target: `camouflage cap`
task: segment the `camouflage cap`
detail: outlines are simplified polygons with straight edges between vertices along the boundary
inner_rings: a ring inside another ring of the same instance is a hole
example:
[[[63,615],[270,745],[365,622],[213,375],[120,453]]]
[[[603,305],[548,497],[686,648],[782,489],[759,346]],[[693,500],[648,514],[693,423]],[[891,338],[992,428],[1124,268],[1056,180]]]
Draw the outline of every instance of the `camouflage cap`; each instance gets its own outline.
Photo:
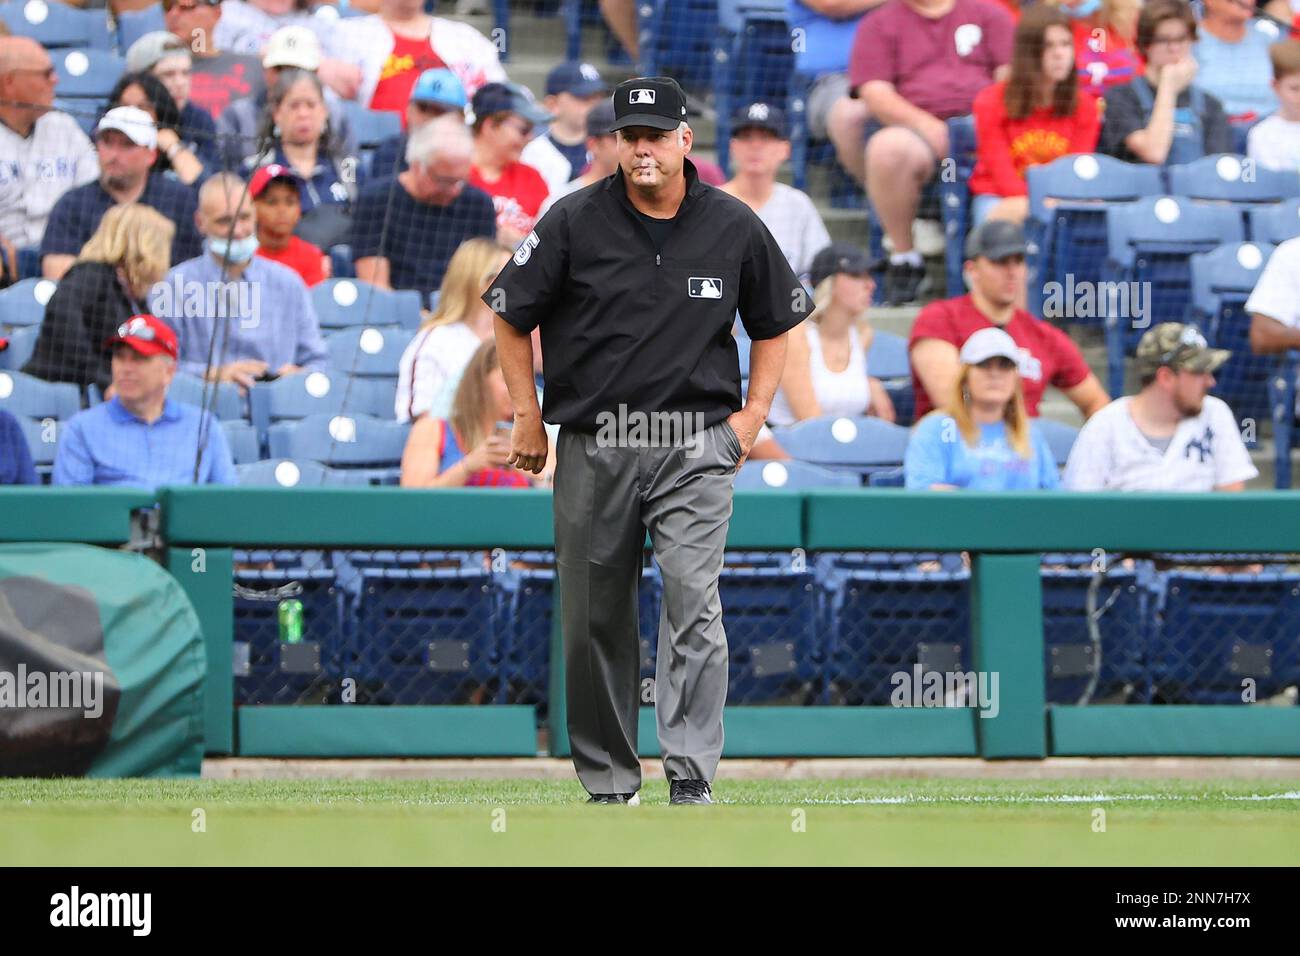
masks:
[[[1165,322],[1157,325],[1143,335],[1137,346],[1136,356],[1140,372],[1150,374],[1164,365],[1175,371],[1182,369],[1195,372],[1215,372],[1232,354],[1227,350],[1210,348],[1202,333],[1195,326],[1172,322]]]

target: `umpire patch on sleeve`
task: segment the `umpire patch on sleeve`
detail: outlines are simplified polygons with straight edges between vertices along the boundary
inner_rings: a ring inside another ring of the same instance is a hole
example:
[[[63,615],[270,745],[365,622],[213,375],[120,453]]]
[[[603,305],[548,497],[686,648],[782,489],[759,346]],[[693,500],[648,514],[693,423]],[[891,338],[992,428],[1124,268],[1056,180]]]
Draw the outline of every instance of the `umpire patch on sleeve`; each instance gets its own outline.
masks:
[[[693,298],[722,299],[722,280],[717,277],[689,277],[688,282],[688,295]]]

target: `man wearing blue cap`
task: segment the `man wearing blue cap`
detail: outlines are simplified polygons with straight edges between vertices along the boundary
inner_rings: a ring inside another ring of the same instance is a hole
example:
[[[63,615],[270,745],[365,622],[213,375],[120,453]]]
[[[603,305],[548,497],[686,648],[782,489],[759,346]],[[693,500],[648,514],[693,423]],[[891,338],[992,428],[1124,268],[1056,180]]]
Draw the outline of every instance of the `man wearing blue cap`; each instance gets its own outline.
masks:
[[[591,159],[587,149],[587,116],[596,105],[603,101],[608,102],[610,90],[595,67],[588,63],[565,62],[553,68],[547,78],[543,105],[554,117],[546,134],[535,138],[524,149],[521,159],[542,173],[553,193],[583,173]]]
[[[453,72],[445,68],[434,68],[423,72],[412,89],[406,112],[407,132],[391,137],[379,143],[370,163],[373,176],[390,176],[406,171],[408,167],[405,157],[408,135],[428,122],[442,115],[458,112],[463,114],[468,102],[463,85]]]

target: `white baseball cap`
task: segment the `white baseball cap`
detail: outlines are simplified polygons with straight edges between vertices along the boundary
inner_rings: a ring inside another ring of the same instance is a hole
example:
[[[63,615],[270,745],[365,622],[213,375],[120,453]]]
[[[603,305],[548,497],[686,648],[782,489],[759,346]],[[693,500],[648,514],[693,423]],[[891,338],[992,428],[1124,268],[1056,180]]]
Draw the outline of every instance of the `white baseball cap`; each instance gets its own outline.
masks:
[[[1004,357],[1018,365],[1019,359],[1019,349],[1012,337],[1004,329],[990,327],[978,330],[967,339],[960,351],[960,359],[963,364],[976,365],[995,357]]]
[[[316,36],[309,28],[301,26],[288,26],[275,31],[268,39],[262,62],[263,68],[286,67],[315,71],[319,69],[322,59],[321,46]]]
[[[152,149],[157,148],[157,129],[153,118],[141,108],[130,106],[120,106],[107,111],[96,126],[96,132],[112,129],[121,132],[139,146]]]

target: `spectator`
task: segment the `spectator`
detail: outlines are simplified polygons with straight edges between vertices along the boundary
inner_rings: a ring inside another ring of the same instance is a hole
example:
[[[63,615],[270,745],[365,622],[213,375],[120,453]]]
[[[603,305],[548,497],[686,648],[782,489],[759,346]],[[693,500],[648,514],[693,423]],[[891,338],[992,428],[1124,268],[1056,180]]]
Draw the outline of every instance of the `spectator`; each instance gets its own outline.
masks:
[[[256,95],[236,99],[217,117],[217,125],[227,163],[231,167],[237,167],[246,156],[257,153],[264,145],[259,138],[263,131],[262,120],[266,111],[267,91],[275,86],[282,72],[289,70],[301,70],[316,73],[319,79],[323,60],[319,43],[312,32],[301,26],[288,26],[270,35],[261,61],[263,82]],[[329,113],[329,125],[344,156],[356,155],[357,146],[347,114],[337,96],[327,87],[325,100]]]
[[[148,73],[160,80],[180,110],[179,134],[185,148],[194,153],[205,167],[212,171],[220,167],[220,155],[217,142],[217,128],[212,115],[191,101],[191,91],[193,64],[189,48],[167,31],[156,31],[145,35],[133,43],[127,52],[126,61],[128,73]]]
[[[199,470],[198,484],[236,484],[235,470],[224,432],[211,415],[204,415],[198,407],[172,400],[166,395],[177,369],[177,338],[169,325],[151,315],[137,315],[121,325],[106,345],[112,349],[112,398],[73,416],[65,425],[55,457],[53,485],[134,486],[151,490],[164,485],[195,483],[196,456]]]
[[[548,196],[541,209],[541,216],[545,214],[556,201],[562,197],[613,175],[618,167],[617,142],[612,126],[614,119],[612,100],[602,102],[587,114],[587,149],[592,161],[584,173]]]
[[[53,109],[56,76],[49,56],[38,42],[24,37],[4,37],[0,39],[0,237],[21,248],[40,244],[52,209],[66,191],[94,180],[99,172],[96,156],[89,139],[70,115]]]
[[[730,144],[733,178],[720,188],[745,202],[755,212],[777,241],[793,271],[802,279],[808,275],[814,255],[830,243],[829,234],[813,202],[804,192],[777,181],[777,174],[790,155],[790,139],[784,112],[777,107],[760,101],[740,107],[733,118]]]
[[[475,351],[456,390],[449,418],[442,419],[427,415],[418,418],[412,426],[402,460],[400,482],[403,487],[526,487],[549,484],[551,468],[532,479],[525,472],[507,465],[514,408],[501,371],[495,341],[485,341]]]
[[[1300,237],[1282,242],[1273,252],[1244,308],[1251,316],[1249,339],[1252,352],[1256,354],[1276,354],[1300,348]]]
[[[1193,83],[1199,69],[1190,52],[1197,35],[1196,21],[1185,0],[1150,0],[1139,17],[1137,45],[1147,62],[1144,76],[1106,92],[1099,150],[1125,161],[1168,165],[1185,163],[1209,154],[1233,151],[1233,138],[1220,100]]]
[[[868,375],[867,356],[873,334],[867,318],[875,287],[872,272],[875,266],[865,252],[852,244],[840,242],[828,245],[817,253],[810,264],[815,308],[810,321],[796,328],[789,337],[781,384],[772,402],[767,421],[777,427],[824,415],[851,416],[874,414],[891,423],[896,418],[892,402],[879,380]]]
[[[1014,305],[1026,284],[1025,239],[1020,225],[992,219],[972,231],[966,241],[966,280],[971,291],[965,296],[930,303],[916,316],[909,343],[918,420],[949,395],[960,373],[959,349],[976,330],[989,327],[1003,328],[1019,346],[1019,373],[1028,415],[1036,418],[1041,397],[1049,384],[1061,389],[1087,418],[1107,404],[1108,398],[1074,342],[1062,331]]]
[[[50,382],[74,382],[83,388],[95,383],[103,392],[111,385],[112,373],[110,357],[102,345],[124,321],[147,310],[143,307],[152,286],[168,272],[174,225],[151,207],[137,203],[108,208],[91,238],[63,277],[47,305],[33,355],[22,371]]]
[[[398,421],[410,421],[430,412],[436,417],[445,417],[447,399],[457,385],[466,366],[481,344],[493,338],[493,313],[480,298],[509,258],[510,250],[489,239],[476,238],[465,241],[452,257],[443,280],[436,308],[401,356],[395,403],[395,416]]]
[[[450,115],[431,121],[410,136],[406,156],[410,169],[394,178],[377,181],[363,191],[357,203],[351,243],[358,278],[386,289],[416,289],[427,295],[439,287],[451,256],[464,240],[477,236],[495,237],[495,214],[490,196],[467,183],[473,146],[468,132],[460,118]]]
[[[1248,133],[1248,156],[1264,168],[1296,174],[1300,172],[1300,41],[1290,39],[1271,45],[1269,50],[1273,71],[1273,88],[1279,103],[1279,110],[1253,126]]]
[[[301,179],[291,169],[274,164],[260,168],[253,174],[249,187],[249,195],[254,200],[258,243],[257,255],[288,267],[297,273],[308,287],[315,286],[329,277],[331,270],[330,258],[318,247],[293,234],[301,216]]]
[[[1007,77],[1013,30],[1011,18],[1003,8],[985,0],[901,0],[886,4],[859,23],[850,60],[850,82],[869,111],[864,165],[868,195],[892,247],[885,283],[885,300],[896,305],[921,299],[928,290],[922,254],[914,248],[912,230],[924,185],[934,176],[938,164],[949,152],[946,119],[971,113],[974,97],[983,87]]]
[[[180,370],[209,380],[232,381],[245,390],[259,379],[286,376],[328,364],[328,354],[306,286],[295,272],[279,263],[255,257],[257,247],[253,203],[245,198],[245,184],[235,175],[222,172],[211,177],[200,189],[197,221],[205,240],[205,254],[175,266],[151,295],[152,311],[173,324],[180,339]]]
[[[361,52],[361,82],[357,100],[373,109],[404,113],[413,85],[421,73],[432,68],[445,67],[455,73],[469,97],[487,82],[505,82],[507,77],[500,63],[496,46],[469,24],[431,16],[423,12],[423,0],[380,0],[378,15],[350,20],[346,27],[351,47]]]
[[[421,74],[412,90],[406,113],[407,124],[405,132],[385,140],[378,145],[371,159],[372,174],[377,177],[396,175],[407,170],[405,155],[409,134],[439,116],[454,113],[463,119],[468,102],[464,89],[454,73],[444,68],[435,68]]]
[[[1280,38],[1280,31],[1274,23],[1254,18],[1255,5],[1237,0],[1203,0],[1203,11],[1198,39],[1192,53],[1199,67],[1199,85],[1219,100],[1233,123],[1248,123],[1275,110],[1278,104],[1270,82],[1268,47]]]
[[[550,190],[539,171],[520,160],[522,151],[532,135],[535,125],[549,122],[552,117],[536,106],[527,90],[518,84],[490,83],[481,88],[472,98],[474,151],[470,182],[493,198],[496,215],[498,241],[513,248],[531,231]]]
[[[317,53],[317,67],[322,83],[346,100],[354,99],[359,88],[362,73],[348,52],[348,33],[338,18],[312,15],[310,0],[224,0],[222,16],[215,29],[216,41],[220,48],[239,54],[262,56],[271,51],[275,34],[293,30],[292,36],[302,39],[309,35]],[[321,56],[321,49],[328,51],[329,57]]]
[[[1019,348],[1003,329],[985,328],[972,333],[960,350],[960,371],[945,405],[919,421],[908,443],[904,461],[905,487],[916,490],[966,490],[991,491],[1057,489],[1060,484],[1054,457],[1045,438],[1027,414],[1018,368]]]
[[[278,78],[268,97],[260,142],[267,145],[263,152],[245,161],[245,172],[251,174],[258,166],[277,165],[288,167],[302,179],[301,204],[303,218],[298,228],[298,234],[324,249],[345,242],[351,226],[351,206],[356,193],[359,162],[356,157],[344,155],[330,128],[323,89],[314,73],[286,69]]]
[[[40,483],[26,439],[16,418],[7,411],[0,409],[0,485],[32,485]]]
[[[1079,90],[1069,21],[1060,10],[1043,5],[1027,10],[1017,25],[1010,78],[981,90],[974,103],[978,149],[976,165],[970,180],[973,222],[977,225],[990,217],[1022,222],[1029,215],[1025,170],[1030,166],[1048,163],[1068,153],[1094,153],[1100,129],[1096,97]]]
[[[1214,372],[1231,356],[1229,351],[1210,349],[1197,328],[1167,321],[1147,331],[1139,342],[1136,355],[1141,386],[1137,395],[1119,398],[1088,421],[1075,439],[1064,474],[1064,487],[1076,491],[1238,491],[1259,474],[1251,461],[1232,411],[1223,401],[1206,393],[1215,385]]]
[[[128,73],[123,75],[110,93],[108,104],[110,108],[120,106],[134,107],[144,111],[154,123],[157,131],[157,143],[156,158],[151,171],[169,176],[187,186],[192,186],[202,178],[205,171],[204,162],[182,137],[180,112],[170,94],[160,80],[148,73]]]
[[[546,79],[544,107],[553,117],[547,132],[532,139],[522,150],[521,161],[541,172],[550,192],[560,189],[584,171],[590,159],[586,146],[586,120],[592,109],[601,102],[610,99],[610,88],[601,78],[596,68],[588,63],[562,63],[551,70]]]
[[[192,51],[191,101],[215,118],[221,115],[234,99],[260,95],[263,86],[257,57],[238,54],[222,49],[217,42],[215,30],[222,15],[222,0],[161,0],[167,29]]]
[[[1109,88],[1130,82],[1140,74],[1143,60],[1133,46],[1141,0],[1048,0],[1049,4],[1057,8],[1067,16],[1072,29],[1074,53],[1080,89],[1095,97],[1101,97]]]
[[[153,208],[176,225],[170,260],[176,262],[198,254],[202,242],[194,223],[196,200],[194,190],[151,170],[157,158],[157,129],[149,115],[136,107],[120,106],[108,111],[98,123],[95,136],[100,172],[98,181],[85,184],[65,193],[53,208],[40,246],[43,276],[60,280],[95,231],[104,213],[113,205],[138,202]]]
[[[599,0],[599,5],[604,21],[612,33],[616,36],[631,62],[635,63],[639,61],[639,27],[636,0]]]

